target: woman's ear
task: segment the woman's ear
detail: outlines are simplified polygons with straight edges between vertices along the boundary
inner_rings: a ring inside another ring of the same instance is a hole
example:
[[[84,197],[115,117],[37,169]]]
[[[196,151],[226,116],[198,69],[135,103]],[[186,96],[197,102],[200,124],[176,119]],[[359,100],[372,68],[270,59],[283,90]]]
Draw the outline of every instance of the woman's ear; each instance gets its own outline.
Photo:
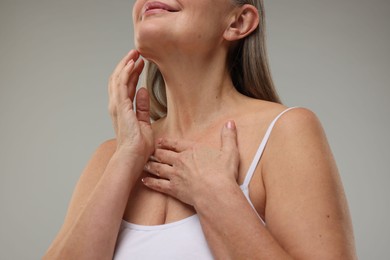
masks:
[[[251,33],[256,29],[259,23],[259,16],[257,8],[254,6],[249,4],[245,4],[245,5],[238,7],[234,13],[234,16],[232,16],[232,21],[226,29],[224,33],[224,38],[229,41],[235,41],[244,38]]]

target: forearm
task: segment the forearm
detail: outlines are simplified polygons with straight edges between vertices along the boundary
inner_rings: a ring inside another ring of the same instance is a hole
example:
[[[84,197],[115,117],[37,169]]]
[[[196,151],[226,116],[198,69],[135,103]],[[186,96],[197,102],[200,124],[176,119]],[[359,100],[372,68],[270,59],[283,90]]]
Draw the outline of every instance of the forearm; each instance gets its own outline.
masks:
[[[209,245],[216,259],[292,259],[282,247],[278,243],[262,223],[248,202],[238,185],[234,184],[228,184],[216,189],[197,201],[195,207],[200,218],[203,230]]]
[[[143,170],[143,161],[138,158],[132,158],[128,155],[124,153],[114,153],[107,166],[102,176],[85,204],[80,206],[79,214],[75,219],[70,228],[63,235],[59,235],[51,247],[46,255],[48,259],[112,259],[114,249],[122,217],[132,188],[137,180],[134,176],[138,176],[138,172]]]

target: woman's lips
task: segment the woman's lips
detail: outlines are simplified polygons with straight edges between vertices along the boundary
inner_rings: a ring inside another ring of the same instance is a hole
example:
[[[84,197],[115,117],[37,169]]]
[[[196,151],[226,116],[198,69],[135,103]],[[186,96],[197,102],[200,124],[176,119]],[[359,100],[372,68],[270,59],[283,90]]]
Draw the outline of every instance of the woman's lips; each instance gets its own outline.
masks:
[[[143,12],[144,16],[146,14],[158,13],[163,12],[178,12],[179,10],[173,7],[161,2],[153,1],[155,2],[148,2],[144,5]]]

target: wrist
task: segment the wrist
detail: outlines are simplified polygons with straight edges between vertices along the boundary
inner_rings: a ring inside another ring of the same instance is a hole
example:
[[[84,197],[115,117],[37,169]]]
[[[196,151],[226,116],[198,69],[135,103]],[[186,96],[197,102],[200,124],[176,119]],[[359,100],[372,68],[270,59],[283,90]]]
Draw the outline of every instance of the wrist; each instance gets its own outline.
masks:
[[[146,158],[146,157],[141,154],[132,152],[127,150],[119,149],[117,149],[114,153],[111,159],[112,162],[116,164],[122,165],[122,167],[125,167],[129,169],[129,172],[140,172],[142,171],[147,159]]]
[[[140,149],[136,149],[128,147],[122,146],[118,146],[115,152],[114,153],[116,157],[123,159],[126,161],[132,161],[140,163],[145,164],[148,159],[150,155],[149,155],[145,152],[140,151]]]

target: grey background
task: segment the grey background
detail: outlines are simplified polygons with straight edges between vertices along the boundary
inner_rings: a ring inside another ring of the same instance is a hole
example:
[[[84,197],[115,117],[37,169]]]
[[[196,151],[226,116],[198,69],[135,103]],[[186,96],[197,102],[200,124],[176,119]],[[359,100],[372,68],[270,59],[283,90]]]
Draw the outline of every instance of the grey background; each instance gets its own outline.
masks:
[[[131,10],[133,1],[71,0],[64,1],[46,0],[0,0],[0,259],[39,259],[61,226],[74,185],[91,154],[101,142],[114,136],[107,110],[107,79],[118,61],[133,45],[132,40]],[[390,122],[389,118],[390,78],[390,2],[386,0],[294,0],[265,0],[268,29],[269,56],[275,82],[286,105],[308,107],[318,114],[325,128],[339,167],[352,213],[359,259],[389,259],[388,246],[390,241],[389,172]]]

